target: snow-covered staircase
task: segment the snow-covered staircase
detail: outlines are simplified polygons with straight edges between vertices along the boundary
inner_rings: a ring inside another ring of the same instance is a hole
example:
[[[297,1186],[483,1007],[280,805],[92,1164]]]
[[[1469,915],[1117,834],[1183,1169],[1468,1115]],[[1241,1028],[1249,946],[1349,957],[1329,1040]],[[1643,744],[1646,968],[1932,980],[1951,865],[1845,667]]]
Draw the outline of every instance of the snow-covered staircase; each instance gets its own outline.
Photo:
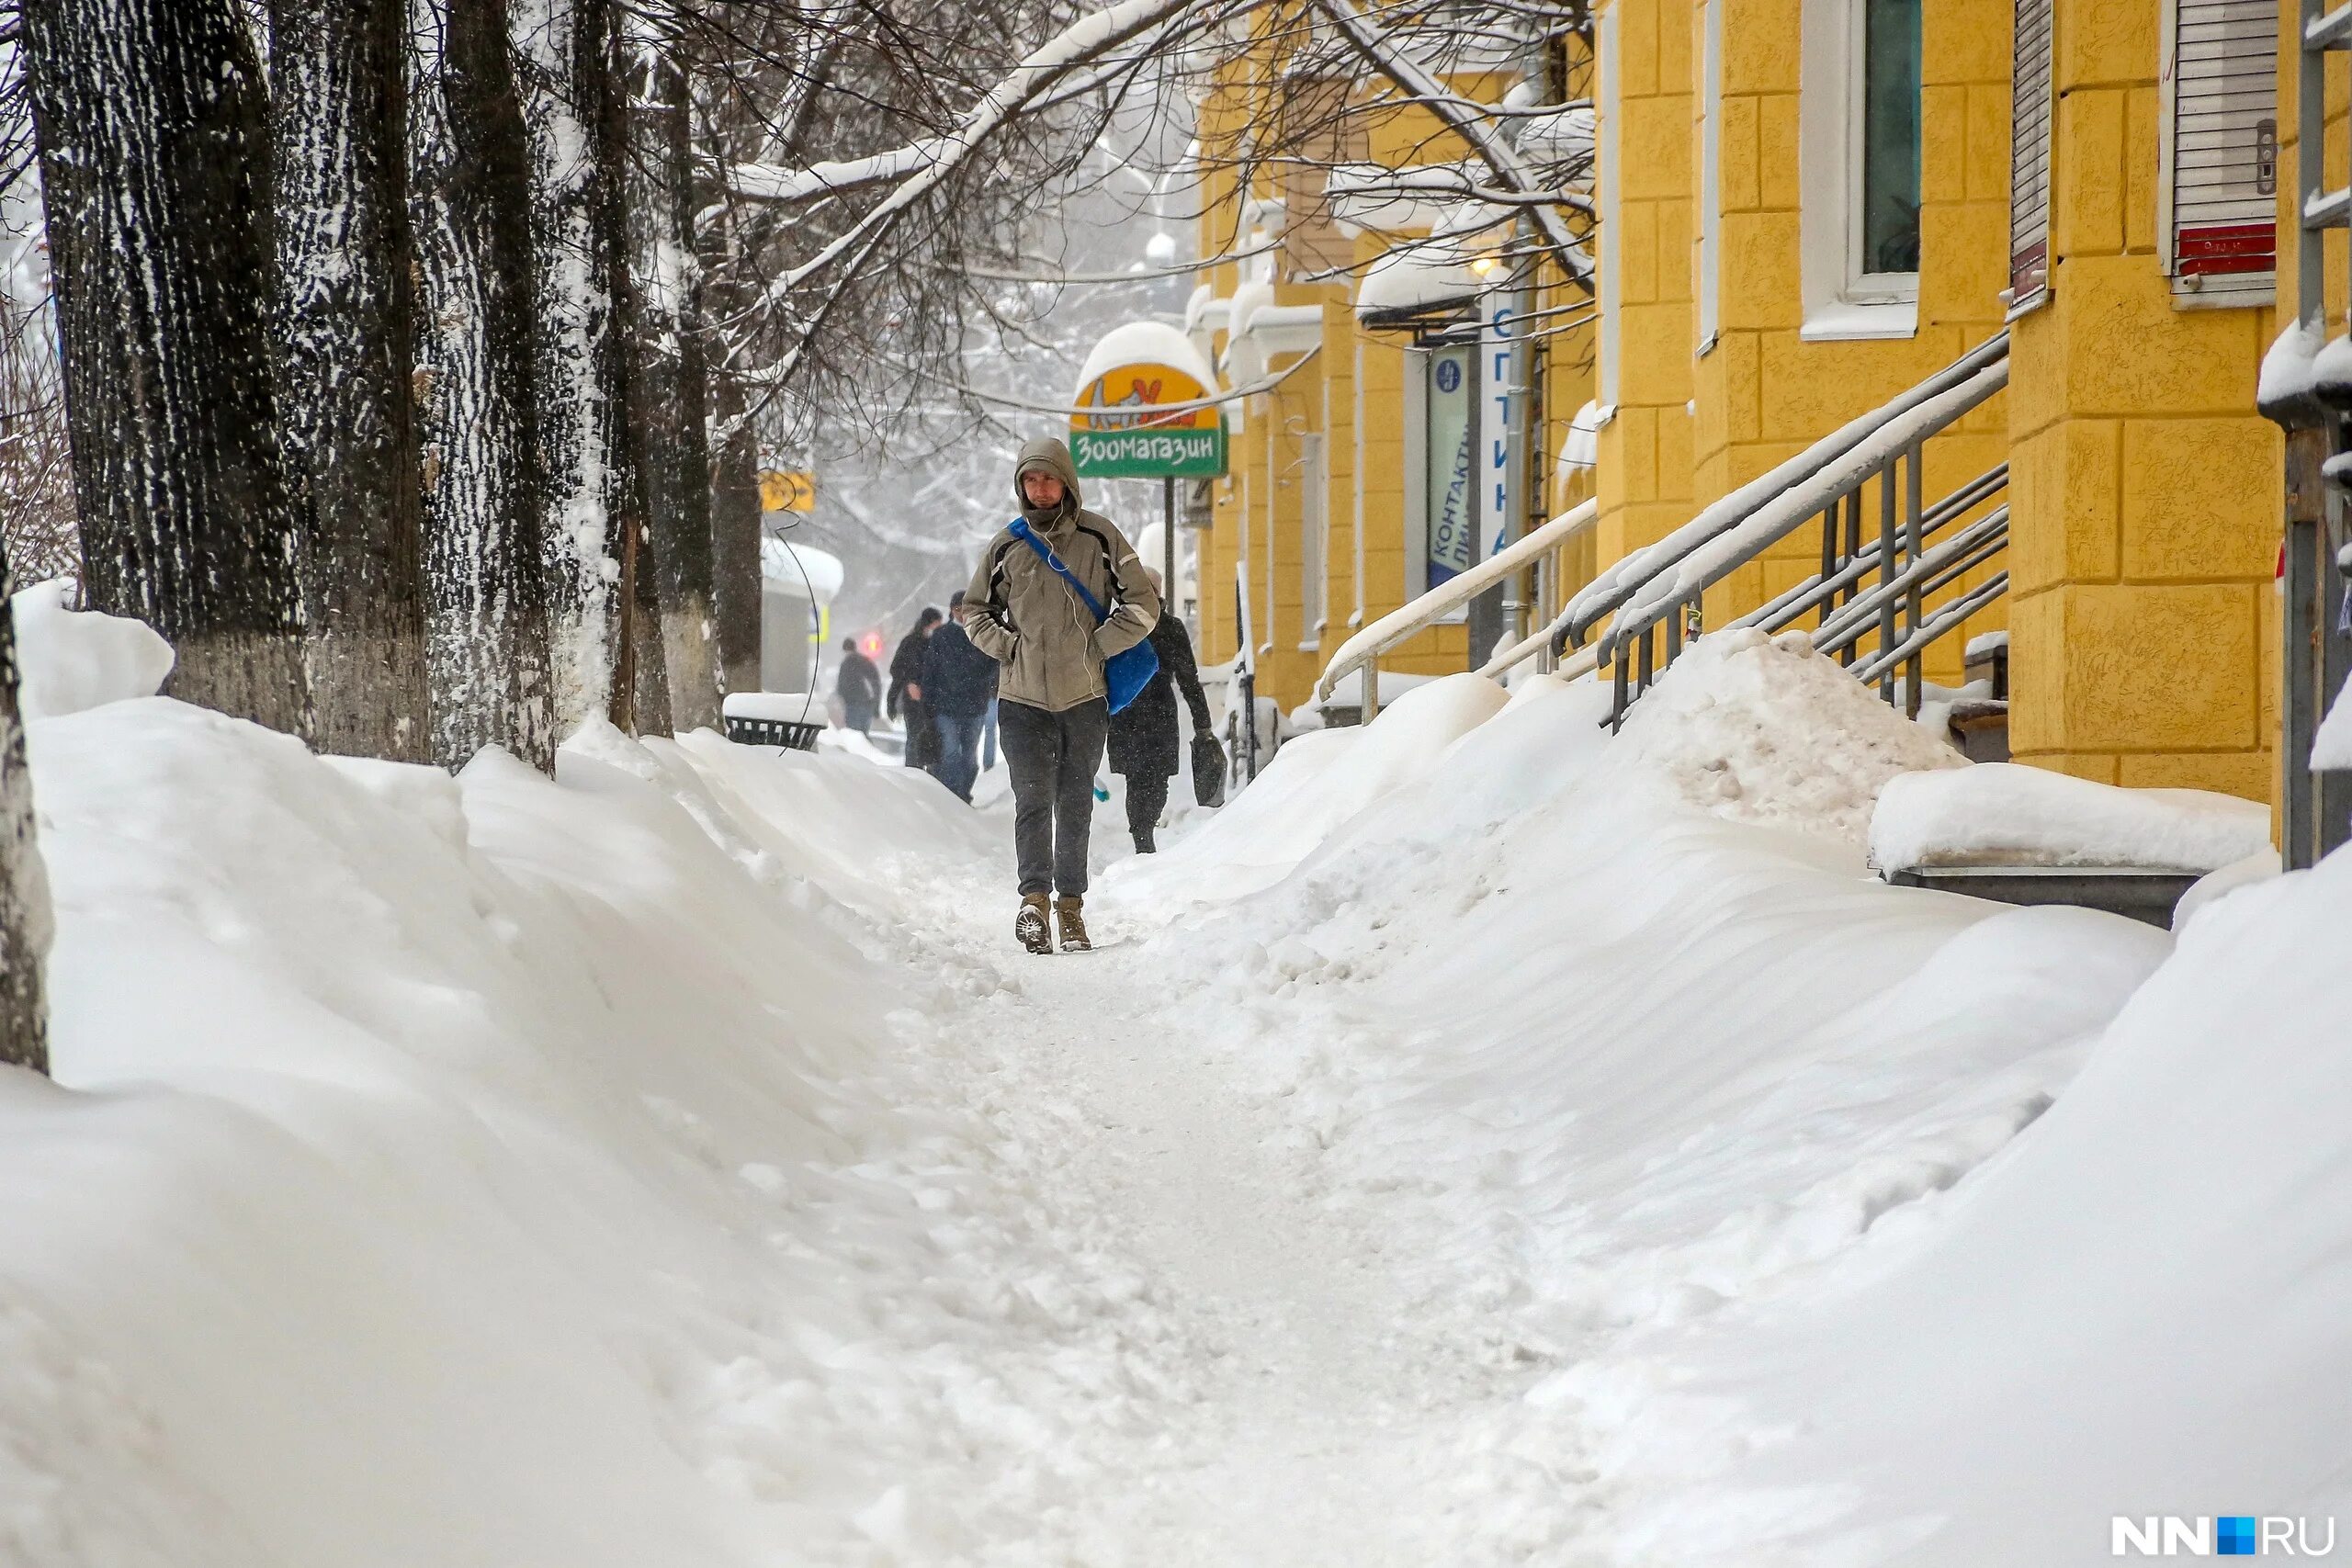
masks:
[[[1809,626],[1815,644],[1915,715],[1921,705],[1924,652],[2007,592],[2007,570],[1971,579],[2005,552],[2008,535],[2007,464],[1996,465],[1931,502],[1922,499],[1924,446],[2007,387],[2009,341],[2006,330],[1939,372],[1713,504],[1667,537],[1612,564],[1570,602],[1558,625],[1568,640],[1581,644],[1606,622],[1594,658],[1612,667],[1614,724],[1703,628],[1703,595],[1810,525],[1819,529],[1818,570],[1731,625],[1776,631]]]

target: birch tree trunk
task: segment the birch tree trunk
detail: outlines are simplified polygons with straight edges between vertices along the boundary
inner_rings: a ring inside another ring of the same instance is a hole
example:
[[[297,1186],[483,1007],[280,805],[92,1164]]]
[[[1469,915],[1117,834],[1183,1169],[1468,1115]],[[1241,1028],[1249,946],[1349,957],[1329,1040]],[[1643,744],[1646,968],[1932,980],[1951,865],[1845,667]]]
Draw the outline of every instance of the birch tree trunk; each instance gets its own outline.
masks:
[[[51,931],[47,886],[37,841],[31,781],[28,768],[19,700],[14,626],[7,598],[16,589],[6,554],[5,541],[0,539],[0,1066],[24,1066],[46,1074],[48,1068],[44,968]]]
[[[271,0],[272,149],[279,409],[295,513],[311,698],[309,739],[322,751],[420,761],[431,758],[413,393],[414,298],[405,187],[405,0]]]
[[[502,745],[542,770],[552,770],[551,658],[541,542],[545,486],[535,403],[528,178],[524,128],[511,60],[505,0],[409,0],[422,67],[412,95],[411,188],[421,284],[419,363],[428,652],[436,760],[460,766],[482,745]]]
[[[237,0],[26,0],[22,11],[59,321],[86,588],[93,608],[145,619],[177,649],[173,694],[287,731],[303,728],[305,696],[292,507],[280,451],[265,309],[271,291],[266,216],[254,185],[267,169],[266,105],[258,63]]]
[[[693,243],[692,140],[686,76],[674,37],[636,39],[642,85],[633,105],[634,145],[629,214],[639,304],[630,370],[631,420],[639,434],[672,721],[677,730],[717,726],[719,720],[712,583],[711,483],[707,426],[707,389],[698,318],[699,267]]]
[[[642,520],[627,423],[621,306],[628,282],[623,205],[627,119],[618,66],[619,15],[615,0],[522,0],[513,13],[531,157],[533,261],[536,279],[536,378],[548,482],[541,539],[554,657],[553,712],[558,735],[569,734],[587,719],[610,714],[628,603],[618,591],[625,538]]]

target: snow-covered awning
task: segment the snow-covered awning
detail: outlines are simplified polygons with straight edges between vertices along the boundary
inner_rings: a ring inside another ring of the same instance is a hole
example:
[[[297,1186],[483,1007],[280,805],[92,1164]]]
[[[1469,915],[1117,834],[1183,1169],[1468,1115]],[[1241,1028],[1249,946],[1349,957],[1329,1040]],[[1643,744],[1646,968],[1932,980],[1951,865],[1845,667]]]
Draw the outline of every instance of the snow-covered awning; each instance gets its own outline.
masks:
[[[1444,241],[1424,241],[1397,245],[1374,261],[1359,282],[1354,307],[1359,321],[1370,324],[1400,324],[1408,319],[1467,309],[1486,287],[1468,256],[1456,243]]]
[[[764,581],[778,590],[798,596],[813,595],[815,603],[829,604],[840,594],[845,580],[845,570],[840,558],[815,546],[797,543],[775,535],[764,535],[762,540],[762,563]]]
[[[1229,299],[1228,340],[1221,366],[1235,387],[1263,379],[1270,372],[1270,356],[1288,353],[1304,353],[1320,345],[1322,334],[1322,307],[1312,304],[1287,306],[1277,304],[1272,284],[1254,280],[1241,284]]]

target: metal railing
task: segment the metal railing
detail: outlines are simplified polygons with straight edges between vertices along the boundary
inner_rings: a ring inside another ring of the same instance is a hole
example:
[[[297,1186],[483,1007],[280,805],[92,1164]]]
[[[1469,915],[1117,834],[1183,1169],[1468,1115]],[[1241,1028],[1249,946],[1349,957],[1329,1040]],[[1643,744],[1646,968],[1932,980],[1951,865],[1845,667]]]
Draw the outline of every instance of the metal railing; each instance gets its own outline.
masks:
[[[2352,226],[2352,187],[2331,187],[2326,170],[2325,60],[2328,53],[2352,51],[2352,4],[2329,9],[2319,0],[2302,0],[2294,210],[2301,215],[2297,235],[2297,309],[2263,373],[2262,412],[2286,428],[2282,552],[2281,773],[2281,859],[2288,870],[2306,868],[2352,838],[2352,773],[2313,771],[2310,764],[2313,739],[2332,701],[2340,701],[2352,663],[2352,629],[2346,625],[2347,577],[2352,577],[2352,530],[2342,473],[2352,441],[2346,415],[2352,407],[2352,388],[2313,363],[2325,333],[2326,231]],[[2340,355],[2346,340],[2339,337],[2330,350]]]
[[[1598,522],[1598,502],[1587,500],[1499,551],[1358,631],[1335,652],[1316,683],[1317,701],[1330,702],[1339,682],[1352,673],[1362,677],[1361,719],[1367,724],[1378,713],[1378,659],[1387,650],[1424,630],[1484,592],[1519,572],[1532,570],[1536,575],[1536,601],[1539,615],[1551,608],[1559,597],[1559,552]]]
[[[1611,665],[1613,726],[1703,628],[1704,594],[1811,524],[1820,530],[1817,571],[1732,624],[1779,631],[1814,618],[1816,646],[1832,654],[1911,713],[1919,711],[1926,649],[2007,592],[2006,570],[1972,585],[1967,577],[2004,553],[2007,538],[2007,507],[1994,504],[2007,490],[2007,464],[1998,464],[1931,503],[1923,502],[1925,445],[2007,387],[2008,339],[2004,332],[1869,415],[1858,419],[1713,504],[1660,542],[1628,555],[1575,597],[1544,633],[1504,653],[1524,657],[1533,644],[1582,643],[1606,619],[1607,629],[1590,647],[1591,666]],[[1499,654],[1487,673],[1509,668]]]

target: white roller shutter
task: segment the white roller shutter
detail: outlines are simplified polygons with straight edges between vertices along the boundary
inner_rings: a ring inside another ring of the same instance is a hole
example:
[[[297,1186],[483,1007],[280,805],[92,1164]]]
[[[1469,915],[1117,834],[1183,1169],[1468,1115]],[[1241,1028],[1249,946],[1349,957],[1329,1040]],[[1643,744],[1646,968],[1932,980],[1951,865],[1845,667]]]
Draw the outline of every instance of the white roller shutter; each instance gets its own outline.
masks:
[[[2169,0],[2163,95],[2165,128],[2159,236],[2177,297],[2216,304],[2257,305],[2270,301],[2275,283],[2278,149],[2278,0]]]
[[[2009,282],[2010,312],[2013,316],[2042,302],[2048,296],[2050,265],[2050,210],[2052,188],[2053,0],[2015,0],[2013,45],[2012,194]]]

